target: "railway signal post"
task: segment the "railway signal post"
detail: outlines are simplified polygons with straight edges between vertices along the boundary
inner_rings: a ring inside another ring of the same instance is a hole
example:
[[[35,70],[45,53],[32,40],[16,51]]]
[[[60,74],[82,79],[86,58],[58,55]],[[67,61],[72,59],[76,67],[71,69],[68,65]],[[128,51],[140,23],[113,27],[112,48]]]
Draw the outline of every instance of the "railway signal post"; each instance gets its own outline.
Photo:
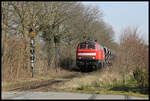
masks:
[[[29,30],[30,42],[30,59],[32,72],[32,77],[34,77],[34,57],[35,59],[34,54],[34,39],[35,33],[32,28]]]

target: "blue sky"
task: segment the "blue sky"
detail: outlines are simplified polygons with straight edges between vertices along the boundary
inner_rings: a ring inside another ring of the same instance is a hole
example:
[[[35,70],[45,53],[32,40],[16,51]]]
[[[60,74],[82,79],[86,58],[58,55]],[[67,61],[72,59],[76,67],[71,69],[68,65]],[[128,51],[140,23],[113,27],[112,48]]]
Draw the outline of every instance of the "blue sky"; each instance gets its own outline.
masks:
[[[144,38],[147,42],[148,44],[149,37],[148,39],[149,33],[149,28],[148,10],[149,7],[148,2],[100,2],[96,1],[98,2],[81,2],[84,4],[96,5],[99,6],[102,11],[103,11],[104,17],[103,16],[104,21],[111,25],[112,25],[113,28],[115,32],[115,41],[118,42],[119,42],[120,31],[125,28],[129,26],[132,27],[139,26],[140,36]]]

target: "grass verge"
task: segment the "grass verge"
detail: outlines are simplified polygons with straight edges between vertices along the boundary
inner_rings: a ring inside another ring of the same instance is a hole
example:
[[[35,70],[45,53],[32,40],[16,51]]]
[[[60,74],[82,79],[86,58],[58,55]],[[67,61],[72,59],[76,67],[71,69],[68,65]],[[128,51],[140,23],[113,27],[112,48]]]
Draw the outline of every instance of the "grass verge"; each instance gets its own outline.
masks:
[[[148,97],[148,88],[142,88],[138,86],[135,80],[134,81],[132,77],[127,77],[126,82],[127,83],[123,84],[122,80],[119,74],[116,73],[112,74],[108,73],[110,72],[103,72],[101,76],[101,73],[97,72],[97,73],[83,77],[79,78],[75,78],[70,81],[65,83],[64,85],[60,86],[60,88],[70,92],[84,93],[95,94],[104,94],[121,95],[126,95],[130,96],[141,97],[145,98]]]

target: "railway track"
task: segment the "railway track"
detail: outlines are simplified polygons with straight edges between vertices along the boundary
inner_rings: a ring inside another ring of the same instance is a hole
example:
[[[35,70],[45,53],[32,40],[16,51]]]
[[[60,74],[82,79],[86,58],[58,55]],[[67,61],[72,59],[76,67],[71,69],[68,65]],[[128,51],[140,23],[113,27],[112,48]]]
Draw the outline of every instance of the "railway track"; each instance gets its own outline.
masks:
[[[46,91],[54,85],[61,83],[62,83],[66,82],[74,78],[82,77],[83,76],[90,75],[90,74],[95,72],[86,73],[74,72],[73,74],[64,76],[59,78],[45,80],[39,81],[35,81],[31,83],[21,86],[17,87],[7,90],[8,91],[33,91],[31,90],[36,91]]]
[[[73,74],[67,75],[60,77],[53,78],[46,80],[39,81],[35,81],[31,83],[26,84],[22,86],[17,87],[7,90],[8,91],[32,91],[30,90],[37,91],[48,91],[49,88],[53,89],[52,86],[57,85],[57,84],[66,82],[73,79],[73,78],[77,78],[93,74],[97,72],[99,72],[99,69],[98,71],[86,72],[82,73],[79,71],[73,71]]]
[[[48,80],[40,81],[36,81],[22,86],[10,89],[7,91],[21,91],[26,90],[33,89],[37,88],[41,85],[47,84],[47,82],[50,82],[54,79],[50,79]]]

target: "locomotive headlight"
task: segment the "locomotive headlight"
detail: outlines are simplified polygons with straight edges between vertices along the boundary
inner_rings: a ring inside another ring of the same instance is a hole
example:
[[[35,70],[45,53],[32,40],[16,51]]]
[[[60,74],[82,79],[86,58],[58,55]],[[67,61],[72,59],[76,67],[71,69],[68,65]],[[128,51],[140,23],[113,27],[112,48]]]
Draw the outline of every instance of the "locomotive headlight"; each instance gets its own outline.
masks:
[[[95,57],[92,57],[92,59],[95,59]]]

